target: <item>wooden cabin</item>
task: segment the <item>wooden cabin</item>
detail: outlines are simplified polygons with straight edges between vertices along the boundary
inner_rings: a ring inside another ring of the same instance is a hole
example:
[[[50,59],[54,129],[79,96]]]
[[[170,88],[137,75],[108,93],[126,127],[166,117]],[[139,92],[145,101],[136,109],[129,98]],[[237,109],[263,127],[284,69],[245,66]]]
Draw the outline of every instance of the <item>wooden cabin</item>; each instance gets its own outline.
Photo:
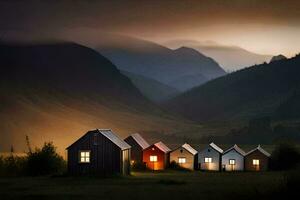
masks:
[[[268,170],[270,154],[266,151],[259,145],[258,146],[258,147],[248,152],[245,156],[245,170],[248,171],[266,171]]]
[[[159,142],[157,143],[156,143],[143,150],[143,161],[146,165],[146,167],[152,170],[161,170],[165,169],[168,165],[169,157],[169,152],[171,151],[164,143],[160,142]]]
[[[192,147],[188,144],[186,143],[171,152],[170,153],[170,163],[172,162],[176,162],[179,166],[186,169],[193,170],[197,168],[198,160],[198,152]]]
[[[243,171],[244,169],[244,158],[246,154],[244,151],[235,144],[234,146],[223,152],[222,159],[222,170],[225,171]]]
[[[143,150],[149,147],[150,146],[148,143],[140,134],[136,133],[127,137],[124,141],[131,146],[131,164],[138,163],[143,163]]]
[[[68,170],[69,174],[78,175],[87,174],[102,175],[121,174],[125,175],[130,174],[130,146],[109,129],[96,129],[88,132],[72,144],[67,148],[68,156],[67,154]]]
[[[215,144],[214,143],[210,143],[206,148],[198,153],[198,157],[199,167],[201,170],[214,171],[220,171],[221,169],[221,162],[223,151],[222,149]]]

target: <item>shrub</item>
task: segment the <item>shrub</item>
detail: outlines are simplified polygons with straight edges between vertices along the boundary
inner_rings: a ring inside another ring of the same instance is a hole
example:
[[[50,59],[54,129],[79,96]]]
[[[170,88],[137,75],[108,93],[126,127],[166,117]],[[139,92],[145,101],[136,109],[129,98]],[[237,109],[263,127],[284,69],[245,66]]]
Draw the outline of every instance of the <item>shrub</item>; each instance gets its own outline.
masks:
[[[131,165],[132,170],[141,171],[147,170],[146,169],[146,164],[144,163],[138,162],[136,162]]]
[[[15,176],[21,176],[25,174],[25,170],[27,163],[27,161],[25,157],[22,157],[11,155],[7,157],[1,157],[0,160],[0,176],[10,176],[8,177]]]
[[[36,148],[34,152],[29,152],[27,158],[28,159],[27,164],[27,172],[28,174],[33,176],[44,175],[48,175],[60,173],[63,173],[65,169],[66,165],[65,161],[64,160],[61,156],[57,154],[56,149],[52,142],[47,142],[49,143],[44,143],[42,149]]]
[[[282,143],[277,146],[271,156],[270,164],[270,168],[274,170],[287,170],[295,167],[300,161],[300,154],[296,146],[290,143],[289,143],[285,142],[287,143]]]
[[[170,169],[176,169],[180,168],[180,167],[176,161],[172,161],[169,166]]]
[[[4,160],[3,156],[0,156],[0,176],[3,176],[4,172]]]
[[[169,166],[170,169],[180,170],[185,171],[189,171],[189,170],[180,166],[176,161],[172,161]]]

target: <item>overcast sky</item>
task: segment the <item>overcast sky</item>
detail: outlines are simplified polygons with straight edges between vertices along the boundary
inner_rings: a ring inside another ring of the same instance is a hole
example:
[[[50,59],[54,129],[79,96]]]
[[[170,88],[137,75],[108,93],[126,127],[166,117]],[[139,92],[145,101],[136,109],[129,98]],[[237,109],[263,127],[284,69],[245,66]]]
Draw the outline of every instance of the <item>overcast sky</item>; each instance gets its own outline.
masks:
[[[127,1],[123,0],[115,1],[70,1],[47,0],[41,1],[14,1],[8,0],[0,2],[0,32],[6,32],[13,31],[17,32],[28,31],[26,32],[46,31],[50,32],[67,28],[90,28],[130,35],[151,40],[162,43],[169,40],[178,39],[189,39],[202,41],[211,40],[224,44],[236,45],[258,53],[267,54],[277,54],[282,53],[288,56],[291,56],[300,51],[300,0],[196,0],[192,1],[184,0],[171,0]]]

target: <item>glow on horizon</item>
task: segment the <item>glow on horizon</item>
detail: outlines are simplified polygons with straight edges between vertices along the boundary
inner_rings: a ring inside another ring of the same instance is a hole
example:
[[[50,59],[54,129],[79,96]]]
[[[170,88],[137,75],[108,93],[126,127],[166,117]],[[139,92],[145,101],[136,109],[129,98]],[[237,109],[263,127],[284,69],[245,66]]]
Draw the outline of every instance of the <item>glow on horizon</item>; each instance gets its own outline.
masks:
[[[179,32],[163,33],[158,35],[150,32],[144,33],[138,37],[144,38],[158,43],[162,44],[168,41],[176,39],[193,40],[201,42],[208,41],[213,41],[220,45],[233,46],[238,46],[254,53],[268,55],[277,55],[282,54],[288,57],[292,57],[299,53],[300,53],[300,27],[284,26],[276,26],[256,24],[225,24],[221,25],[215,25],[204,27],[178,31]]]

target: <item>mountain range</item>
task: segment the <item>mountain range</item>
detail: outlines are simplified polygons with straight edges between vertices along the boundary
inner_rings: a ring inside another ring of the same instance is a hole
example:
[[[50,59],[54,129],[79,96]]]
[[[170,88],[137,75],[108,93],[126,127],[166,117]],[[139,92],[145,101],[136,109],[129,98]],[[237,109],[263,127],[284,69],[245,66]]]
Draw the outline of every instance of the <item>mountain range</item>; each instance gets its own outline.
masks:
[[[1,151],[9,149],[10,145],[19,144],[13,147],[18,151],[24,151],[26,144],[24,135],[28,135],[33,146],[37,146],[46,141],[54,141],[61,151],[88,130],[95,128],[112,128],[122,136],[138,131],[165,131],[176,130],[180,127],[190,126],[163,111],[145,97],[141,93],[128,78],[119,71],[113,63],[94,50],[74,43],[64,42],[65,43],[25,44],[0,44],[0,138],[0,147]]]
[[[299,76],[300,72],[300,56],[293,57],[295,58],[278,60],[267,64],[267,63],[246,68],[208,82],[187,92],[176,97],[165,104],[168,108],[192,120],[199,121],[227,121],[231,120],[236,121],[243,120],[247,120],[258,117],[270,117],[274,119],[290,119],[300,117],[299,102],[300,80]]]
[[[137,38],[124,35],[115,34],[83,29],[75,30],[73,29],[62,32],[60,36],[55,36],[62,40],[73,41],[84,45],[94,49],[112,61],[119,70],[133,74],[136,76],[140,76],[139,79],[144,77],[148,80],[142,81],[134,81],[137,87],[141,89],[141,92],[151,100],[156,100],[158,95],[160,100],[167,100],[170,96],[169,92],[163,93],[165,86],[172,88],[180,92],[182,92],[204,83],[209,80],[226,74],[226,72],[212,59],[204,55],[193,49],[184,47],[173,50],[153,42]],[[148,87],[149,80],[156,82],[157,87],[159,83],[163,88],[156,87],[157,91],[153,86],[151,94],[150,92],[142,90]]]
[[[111,34],[104,34],[86,35],[78,32],[79,36],[66,37],[69,35],[64,32],[64,37],[49,41],[36,41],[20,43],[0,43],[0,118],[1,122],[0,127],[0,150],[9,149],[12,144],[23,144],[14,148],[23,150],[26,145],[24,136],[28,134],[34,147],[47,140],[54,141],[63,153],[64,147],[90,129],[97,128],[111,128],[124,137],[133,132],[145,133],[145,137],[155,141],[168,135],[168,142],[176,137],[193,138],[198,138],[204,135],[226,134],[240,122],[259,117],[270,117],[276,120],[291,120],[300,118],[299,102],[300,98],[299,85],[299,55],[291,59],[275,56],[271,62],[253,66],[228,74],[212,59],[198,52],[197,48],[183,47],[170,49],[155,43],[135,38]]]
[[[185,91],[201,84],[209,80],[226,74],[224,70],[212,59],[190,48],[182,47],[175,50],[172,50],[152,42],[134,38],[124,38],[124,36],[109,35],[105,40],[106,43],[100,42],[96,50],[111,60],[120,70],[129,72],[149,78],[150,78],[181,91]],[[105,37],[100,37],[104,40]]]
[[[257,64],[261,64],[265,62],[269,62],[272,57],[271,55],[263,55],[251,52],[240,47],[236,46],[224,45],[211,41],[201,42],[193,40],[171,40],[163,44],[170,48],[175,49],[181,46],[186,46],[194,49],[209,57],[213,58],[217,62],[221,65],[222,68],[229,72],[235,71],[243,68]]]

